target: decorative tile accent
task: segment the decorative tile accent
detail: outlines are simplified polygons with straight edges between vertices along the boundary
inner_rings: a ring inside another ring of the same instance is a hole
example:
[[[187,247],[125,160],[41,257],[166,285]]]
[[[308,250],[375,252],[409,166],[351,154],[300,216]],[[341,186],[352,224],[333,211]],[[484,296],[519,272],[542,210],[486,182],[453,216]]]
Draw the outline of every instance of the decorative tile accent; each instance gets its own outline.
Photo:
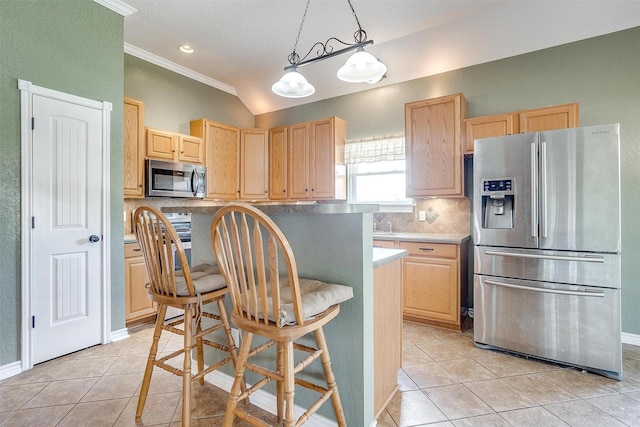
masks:
[[[393,231],[403,232],[432,233],[470,234],[471,224],[470,201],[466,198],[458,199],[425,199],[415,200],[416,204],[412,213],[374,213],[374,218],[377,223],[379,229],[386,229],[380,223],[382,220],[391,222]],[[425,211],[425,217],[426,221],[419,221],[418,214],[419,211]]]

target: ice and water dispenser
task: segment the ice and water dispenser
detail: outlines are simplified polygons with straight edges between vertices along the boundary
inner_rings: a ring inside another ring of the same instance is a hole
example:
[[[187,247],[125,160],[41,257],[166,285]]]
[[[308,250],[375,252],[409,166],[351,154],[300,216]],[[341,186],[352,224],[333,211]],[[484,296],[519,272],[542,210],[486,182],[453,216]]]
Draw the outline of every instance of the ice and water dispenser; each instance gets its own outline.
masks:
[[[513,179],[509,178],[500,179],[482,180],[483,187],[482,190],[482,227],[490,229],[512,229],[514,226],[514,190]]]

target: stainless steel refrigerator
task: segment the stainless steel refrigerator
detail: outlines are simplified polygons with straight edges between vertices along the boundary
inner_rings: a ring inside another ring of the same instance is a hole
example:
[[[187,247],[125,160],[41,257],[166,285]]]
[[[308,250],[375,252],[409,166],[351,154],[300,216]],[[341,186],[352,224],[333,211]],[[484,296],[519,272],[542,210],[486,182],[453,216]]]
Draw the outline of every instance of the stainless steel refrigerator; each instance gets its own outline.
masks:
[[[478,347],[500,349],[583,368],[616,379],[622,377],[621,322],[621,233],[619,123],[571,129],[519,134],[503,137],[476,140],[474,146],[473,236],[474,240],[474,341]]]

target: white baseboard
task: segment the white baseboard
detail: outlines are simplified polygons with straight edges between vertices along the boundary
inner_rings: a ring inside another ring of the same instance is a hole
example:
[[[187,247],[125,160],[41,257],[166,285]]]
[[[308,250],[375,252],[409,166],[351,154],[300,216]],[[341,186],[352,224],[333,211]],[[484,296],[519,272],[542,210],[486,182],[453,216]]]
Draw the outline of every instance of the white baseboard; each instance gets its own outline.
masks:
[[[114,342],[129,338],[128,330],[125,328],[115,331],[111,331],[110,336],[110,342]]]
[[[623,332],[621,335],[622,337],[622,342],[628,344],[634,345],[636,346],[640,346],[640,335],[632,334]]]
[[[270,413],[275,415],[277,412],[275,396],[263,390],[258,390],[250,395],[250,403]],[[230,393],[234,378],[219,371],[214,371],[205,376],[206,381]],[[305,425],[311,427],[333,427],[338,426],[336,422],[325,417],[315,413],[310,418]],[[296,406],[295,407],[296,417],[300,417],[307,409]]]
[[[6,365],[0,366],[0,381],[16,375],[22,373],[22,366],[21,361],[17,361]]]

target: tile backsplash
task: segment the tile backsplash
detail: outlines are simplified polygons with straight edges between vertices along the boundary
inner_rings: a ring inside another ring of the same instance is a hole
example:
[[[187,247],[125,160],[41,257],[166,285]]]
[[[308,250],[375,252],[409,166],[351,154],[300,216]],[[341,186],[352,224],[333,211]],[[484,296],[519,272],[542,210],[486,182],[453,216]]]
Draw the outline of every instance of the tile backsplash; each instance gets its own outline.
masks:
[[[389,213],[379,212],[374,214],[374,224],[378,230],[388,231],[390,222],[393,231],[402,232],[440,233],[463,234],[470,234],[471,226],[470,199],[464,198],[448,199],[444,198],[440,199],[435,198],[433,199],[423,199],[417,200],[412,213]],[[419,211],[425,211],[425,221],[419,221]]]

